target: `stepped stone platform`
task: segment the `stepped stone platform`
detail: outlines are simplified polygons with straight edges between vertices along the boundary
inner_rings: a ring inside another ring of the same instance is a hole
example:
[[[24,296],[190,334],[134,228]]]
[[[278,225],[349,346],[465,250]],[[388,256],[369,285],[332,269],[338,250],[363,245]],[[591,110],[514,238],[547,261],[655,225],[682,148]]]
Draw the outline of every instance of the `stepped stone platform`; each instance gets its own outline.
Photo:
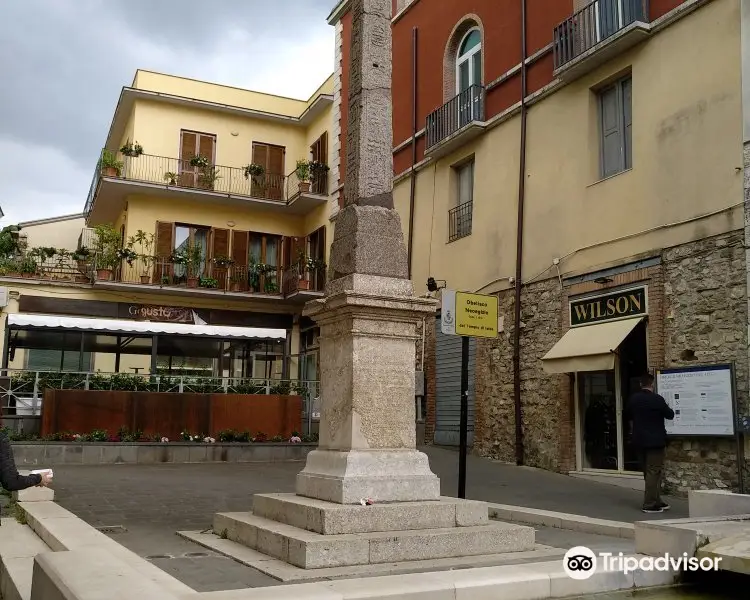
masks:
[[[490,521],[486,503],[443,497],[435,501],[385,503],[369,505],[344,505],[288,494],[255,495],[253,512],[215,514],[213,529],[215,534],[279,560],[303,569],[319,569],[468,557],[530,551],[535,549],[534,529],[526,526]]]

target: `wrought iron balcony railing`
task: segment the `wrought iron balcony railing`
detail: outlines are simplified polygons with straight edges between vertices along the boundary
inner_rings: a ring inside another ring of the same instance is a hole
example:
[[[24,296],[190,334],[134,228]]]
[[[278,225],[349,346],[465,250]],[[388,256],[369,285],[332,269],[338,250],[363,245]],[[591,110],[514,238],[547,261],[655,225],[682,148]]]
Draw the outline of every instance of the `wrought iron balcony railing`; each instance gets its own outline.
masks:
[[[555,27],[553,39],[554,68],[558,69],[594,47],[605,40],[633,23],[640,21],[646,23],[649,19],[649,9],[648,0],[594,0]]]
[[[256,176],[245,173],[245,168],[214,165],[203,167],[191,165],[190,161],[153,155],[142,154],[134,157],[126,156],[121,157],[122,167],[96,168],[87,199],[84,212],[88,215],[93,207],[101,177],[115,178],[140,183],[165,186],[177,189],[192,189],[216,192],[228,195],[274,201],[285,204],[291,201],[301,192],[300,183],[295,170],[288,175],[267,173]],[[327,174],[322,174],[309,183],[313,194],[327,195]]]
[[[449,243],[472,234],[473,201],[469,201],[449,210]]]
[[[426,122],[426,149],[433,147],[474,122],[484,121],[485,90],[482,86],[474,85],[461,92],[427,117]]]

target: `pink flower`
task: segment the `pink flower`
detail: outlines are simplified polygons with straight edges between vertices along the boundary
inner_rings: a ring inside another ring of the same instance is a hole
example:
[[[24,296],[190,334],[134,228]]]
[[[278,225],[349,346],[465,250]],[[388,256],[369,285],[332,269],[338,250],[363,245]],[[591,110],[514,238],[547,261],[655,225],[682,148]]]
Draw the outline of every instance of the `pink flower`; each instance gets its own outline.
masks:
[[[301,443],[301,438],[297,436],[294,436],[290,438],[290,443]]]

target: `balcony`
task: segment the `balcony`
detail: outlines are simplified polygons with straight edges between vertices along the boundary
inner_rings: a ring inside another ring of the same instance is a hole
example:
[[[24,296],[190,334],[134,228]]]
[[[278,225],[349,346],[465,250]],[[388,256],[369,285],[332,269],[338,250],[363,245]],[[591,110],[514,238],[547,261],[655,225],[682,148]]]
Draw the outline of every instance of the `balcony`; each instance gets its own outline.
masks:
[[[79,237],[77,251],[49,248],[35,248],[15,260],[5,260],[0,263],[0,278],[17,278],[43,283],[73,283],[111,289],[127,290],[133,294],[136,287],[155,293],[245,297],[251,296],[259,301],[274,303],[284,300],[290,303],[302,303],[322,295],[325,283],[325,267],[294,265],[285,269],[274,265],[238,264],[231,261],[219,262],[205,258],[196,266],[183,264],[175,257],[140,256],[132,252],[114,264],[102,265],[96,251],[97,238],[93,229],[85,228]]]
[[[485,91],[482,86],[474,85],[461,92],[427,117],[426,122],[426,132],[425,155],[433,158],[437,158],[447,155],[482,134],[485,128]]]
[[[639,43],[650,34],[649,9],[649,0],[595,0],[555,27],[553,39],[554,75],[565,80],[572,80],[592,70],[621,53]]]
[[[469,201],[449,210],[449,242],[453,242],[464,237],[471,235],[472,231],[473,205],[473,201]]]
[[[84,210],[96,222],[113,222],[123,209],[128,195],[137,194],[205,201],[247,207],[251,206],[293,214],[305,214],[328,201],[327,176],[319,177],[324,181],[300,182],[295,172],[288,175],[263,174],[255,176],[245,173],[245,168],[214,165],[202,168],[191,165],[189,161],[166,157],[143,154],[137,156],[122,156],[122,167],[97,168],[94,174]]]

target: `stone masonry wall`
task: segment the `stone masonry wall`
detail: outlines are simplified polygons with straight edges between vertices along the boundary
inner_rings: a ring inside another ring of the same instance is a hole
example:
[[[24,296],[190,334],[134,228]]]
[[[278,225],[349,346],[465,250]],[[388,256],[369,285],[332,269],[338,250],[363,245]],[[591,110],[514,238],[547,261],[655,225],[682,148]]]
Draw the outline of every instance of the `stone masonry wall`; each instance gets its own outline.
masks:
[[[644,269],[636,269],[613,276],[611,282],[603,285],[591,282],[562,286],[557,278],[526,285],[522,296],[521,385],[525,465],[564,472],[575,469],[574,389],[567,375],[546,375],[540,361],[568,328],[567,301],[573,296],[641,283],[649,285],[649,361],[652,369],[693,364],[736,362],[737,396],[743,410],[747,410],[748,382],[746,272],[741,231],[662,251],[662,264]],[[513,389],[513,289],[499,293],[500,310],[505,326],[496,340],[478,340],[476,365],[475,454],[515,463],[515,427]],[[675,492],[682,492],[691,488],[736,487],[737,467],[733,440],[675,440],[668,449],[667,480]],[[428,391],[433,381],[432,404],[427,406],[434,419],[434,338],[428,338],[427,354],[432,356],[432,377],[428,368]],[[690,360],[684,350],[694,350],[695,360]]]
[[[736,371],[736,395],[739,406],[739,414],[747,414],[748,404],[747,305],[745,252],[743,243],[744,233],[740,231],[667,250],[663,254],[665,281],[665,353],[667,367],[728,362],[734,362]],[[735,440],[715,439],[687,439],[674,441],[668,448],[665,481],[674,491],[683,492],[689,489],[736,488],[738,481]]]

